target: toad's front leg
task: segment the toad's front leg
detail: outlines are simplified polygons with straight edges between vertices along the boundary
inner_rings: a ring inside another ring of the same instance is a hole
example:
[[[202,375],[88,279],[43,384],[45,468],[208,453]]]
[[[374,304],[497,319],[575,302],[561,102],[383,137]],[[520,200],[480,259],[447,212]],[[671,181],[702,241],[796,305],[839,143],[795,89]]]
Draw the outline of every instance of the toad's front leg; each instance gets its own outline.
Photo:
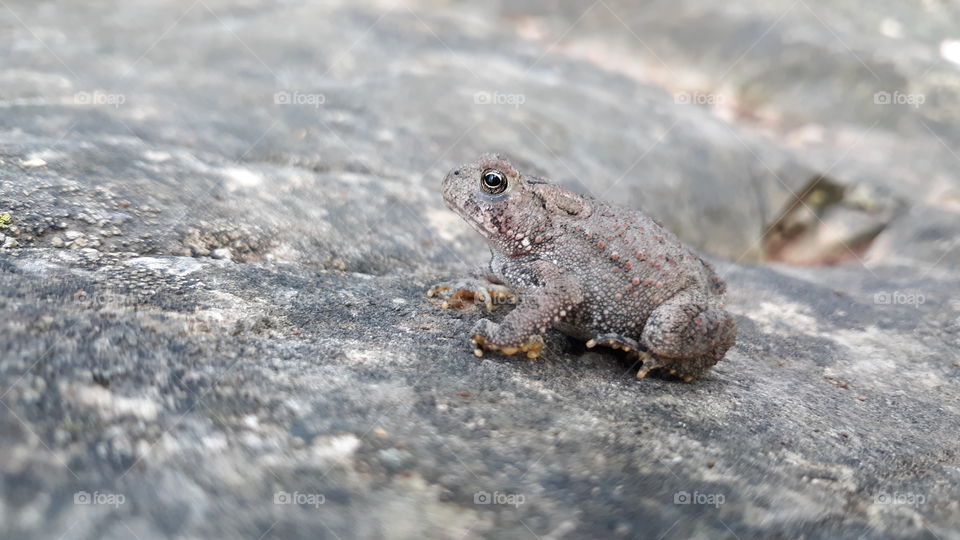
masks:
[[[472,330],[472,341],[477,356],[482,356],[483,350],[493,350],[509,355],[524,352],[530,359],[539,356],[543,346],[543,335],[546,330],[574,312],[583,299],[579,284],[561,271],[557,266],[545,261],[539,261],[525,267],[505,268],[505,273],[519,276],[523,284],[520,304],[498,324],[486,319],[479,320]]]

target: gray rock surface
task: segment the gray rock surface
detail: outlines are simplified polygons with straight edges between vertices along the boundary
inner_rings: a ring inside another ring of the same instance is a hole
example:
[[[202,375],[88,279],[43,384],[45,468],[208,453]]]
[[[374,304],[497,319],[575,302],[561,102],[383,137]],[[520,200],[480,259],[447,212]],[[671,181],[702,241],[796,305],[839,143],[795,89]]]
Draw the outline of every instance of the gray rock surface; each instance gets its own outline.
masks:
[[[960,276],[960,232],[954,66],[942,57],[928,73],[915,60],[936,58],[958,14],[932,1],[922,12],[890,7],[903,35],[892,45],[872,33],[878,24],[895,35],[896,24],[862,14],[858,3],[799,2],[736,7],[693,1],[636,5],[612,0],[557,7],[523,2],[499,9],[455,3],[157,1],[68,3],[5,0],[0,20],[0,427],[0,536],[7,538],[468,538],[960,538]],[[486,150],[507,152],[520,165],[597,196],[644,208],[692,244],[710,251],[731,291],[728,308],[738,317],[740,342],[707,378],[694,384],[633,379],[629,363],[552,333],[540,360],[473,356],[466,335],[479,312],[443,312],[424,298],[425,289],[487,257],[481,242],[440,200],[437,184],[447,168]],[[766,263],[769,231],[801,222],[802,236],[783,235],[789,245],[844,247],[844,263],[828,267]],[[921,88],[935,108],[884,108],[869,101],[878,88],[871,69],[894,91]],[[677,96],[736,95],[736,106],[699,107]],[[830,177],[831,205],[806,188],[820,174]]]

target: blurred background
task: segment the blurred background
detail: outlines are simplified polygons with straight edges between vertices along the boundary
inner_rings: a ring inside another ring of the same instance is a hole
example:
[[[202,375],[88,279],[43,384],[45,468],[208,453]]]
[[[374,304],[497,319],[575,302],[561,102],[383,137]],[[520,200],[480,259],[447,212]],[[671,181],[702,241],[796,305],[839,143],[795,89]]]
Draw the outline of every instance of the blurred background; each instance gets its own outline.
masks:
[[[960,538],[959,359],[960,160],[960,5],[946,1],[515,1],[509,2],[240,0],[92,1],[0,0],[0,536],[9,538],[310,537],[314,538],[861,537]],[[421,297],[431,282],[461,274],[489,256],[482,240],[442,204],[438,188],[445,171],[486,151],[504,152],[520,170],[647,213],[712,258],[731,283],[731,305],[741,329],[741,342],[710,379],[696,386],[633,381],[622,359],[552,336],[544,361],[474,359],[464,339],[478,313],[440,313]]]

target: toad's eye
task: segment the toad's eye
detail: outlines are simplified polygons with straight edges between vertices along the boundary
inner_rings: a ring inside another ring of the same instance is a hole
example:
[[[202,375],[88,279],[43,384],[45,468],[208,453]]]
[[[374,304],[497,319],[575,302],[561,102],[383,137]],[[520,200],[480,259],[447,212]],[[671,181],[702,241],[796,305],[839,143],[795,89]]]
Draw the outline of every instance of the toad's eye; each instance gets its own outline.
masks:
[[[482,172],[481,179],[481,187],[483,191],[489,194],[499,194],[506,190],[508,182],[506,177],[502,172],[496,169],[487,169]]]

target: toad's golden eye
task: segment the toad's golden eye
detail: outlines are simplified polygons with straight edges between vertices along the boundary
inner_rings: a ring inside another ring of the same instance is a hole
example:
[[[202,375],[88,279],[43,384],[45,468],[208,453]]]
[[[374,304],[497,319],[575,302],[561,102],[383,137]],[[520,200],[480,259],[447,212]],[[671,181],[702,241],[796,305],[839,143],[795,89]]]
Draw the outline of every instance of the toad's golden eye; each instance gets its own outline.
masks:
[[[489,194],[499,194],[506,190],[508,184],[507,179],[503,173],[499,170],[490,168],[483,171],[481,175],[481,187],[483,191]]]

